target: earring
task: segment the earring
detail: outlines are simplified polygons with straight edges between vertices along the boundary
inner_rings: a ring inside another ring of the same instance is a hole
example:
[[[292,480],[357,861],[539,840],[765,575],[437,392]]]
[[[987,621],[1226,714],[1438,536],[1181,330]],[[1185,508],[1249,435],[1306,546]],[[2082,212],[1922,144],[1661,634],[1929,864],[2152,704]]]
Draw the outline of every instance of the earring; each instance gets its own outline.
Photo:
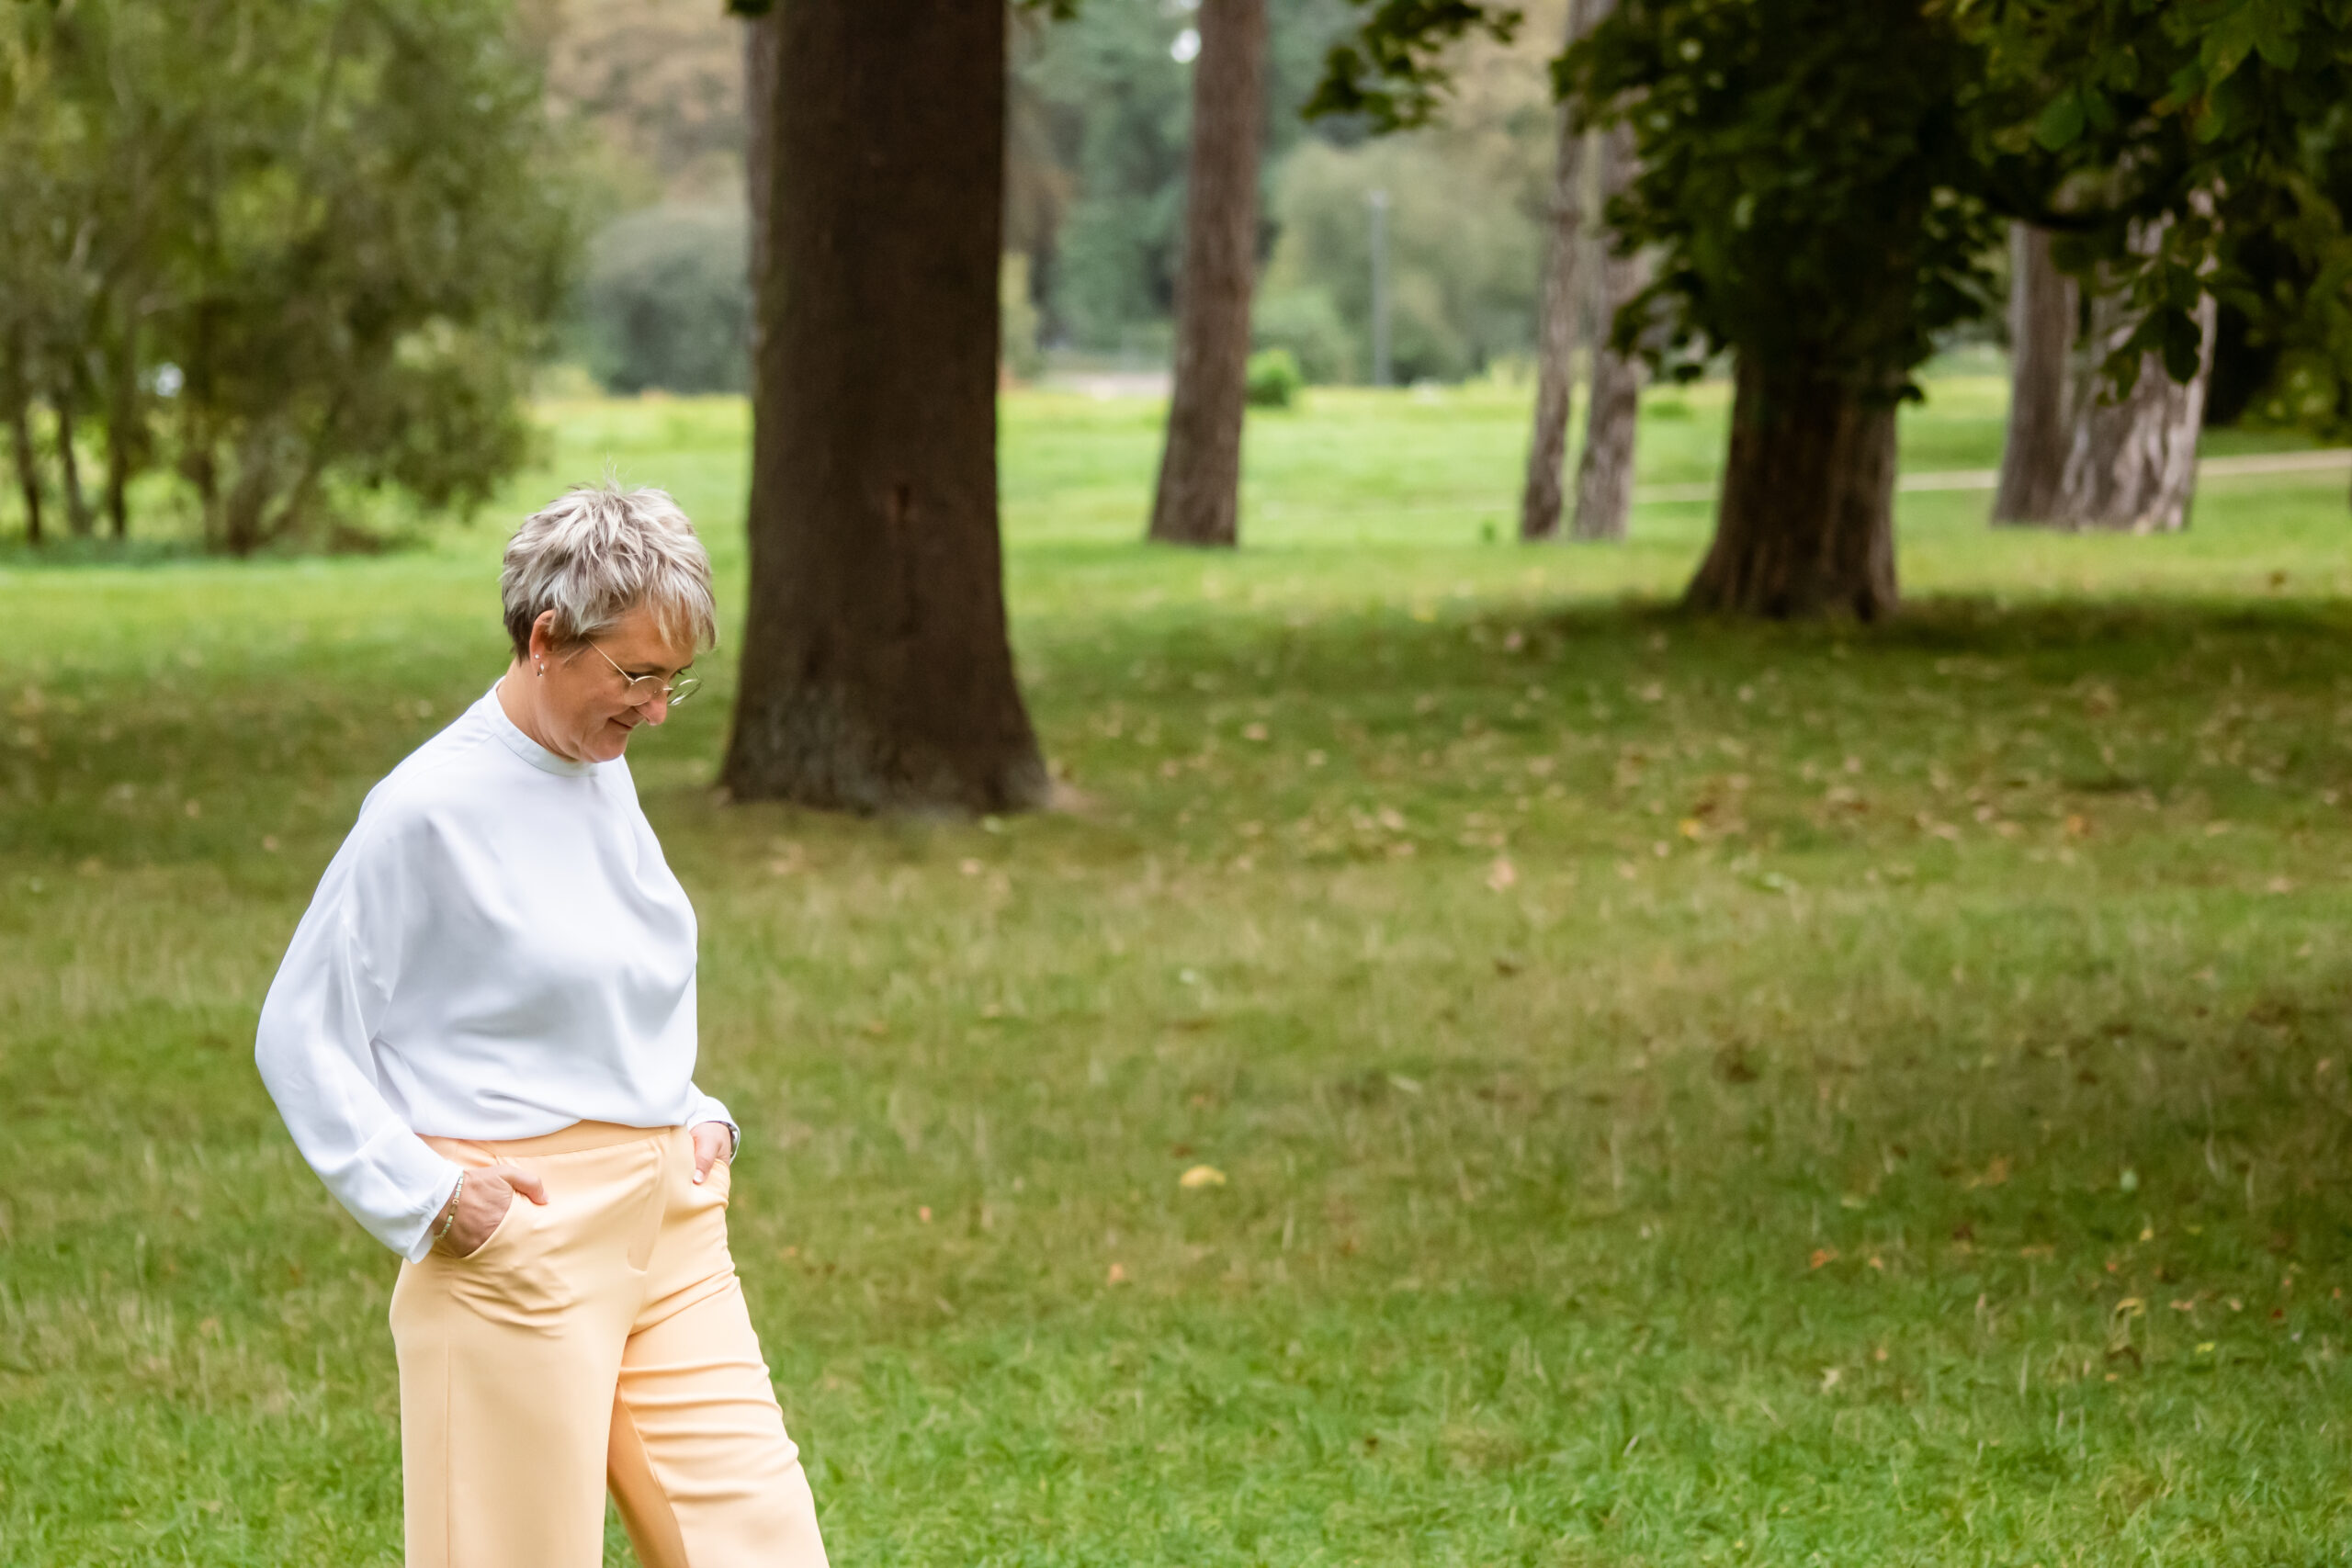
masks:
[[[535,678],[544,678],[544,667],[543,660],[535,661]]]

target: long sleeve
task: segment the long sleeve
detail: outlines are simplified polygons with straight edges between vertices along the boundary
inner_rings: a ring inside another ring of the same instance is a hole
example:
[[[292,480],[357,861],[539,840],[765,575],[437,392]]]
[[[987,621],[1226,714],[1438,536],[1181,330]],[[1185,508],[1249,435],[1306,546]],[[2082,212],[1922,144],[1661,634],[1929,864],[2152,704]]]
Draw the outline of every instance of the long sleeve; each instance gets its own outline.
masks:
[[[262,1009],[255,1049],[256,1065],[302,1156],[339,1201],[379,1241],[413,1262],[431,1248],[430,1225],[455,1187],[458,1168],[423,1142],[385,1098],[371,1043],[390,997],[407,929],[422,912],[414,888],[404,886],[396,857],[370,853],[372,836],[356,832],[330,867],[299,928]]]

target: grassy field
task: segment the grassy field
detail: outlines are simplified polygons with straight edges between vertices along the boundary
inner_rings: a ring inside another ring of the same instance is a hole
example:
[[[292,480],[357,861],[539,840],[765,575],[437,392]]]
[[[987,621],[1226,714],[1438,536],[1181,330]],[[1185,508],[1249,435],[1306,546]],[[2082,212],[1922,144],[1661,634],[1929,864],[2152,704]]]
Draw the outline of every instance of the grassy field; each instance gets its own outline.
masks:
[[[1704,538],[1704,504],[1645,505],[1622,549],[1509,546],[1523,398],[1494,390],[1329,394],[1251,426],[1245,551],[1213,558],[1136,546],[1157,446],[1149,404],[1024,393],[1006,408],[1008,566],[1023,683],[1072,808],[1007,821],[857,822],[711,797],[732,671],[631,758],[651,815],[704,921],[704,1080],[745,1121],[733,1236],[789,1420],[808,1455],[835,1562],[852,1564],[2323,1564],[2352,1540],[2352,570],[2343,474],[2215,481],[2178,539],[2075,538],[1985,530],[1981,493],[1907,493],[1899,513],[1907,614],[1875,630],[1699,624],[1667,608]],[[374,1564],[398,1561],[397,1409],[385,1307],[394,1264],[331,1203],[294,1154],[249,1066],[253,1015],[288,933],[368,784],[496,675],[495,556],[503,524],[561,480],[602,470],[673,487],[708,528],[730,601],[741,593],[743,412],[721,402],[553,405],[551,456],[499,517],[382,558],[0,568],[0,1564]],[[1907,470],[1988,467],[1999,443],[1999,384],[1951,378],[1905,421]],[[1718,392],[1656,394],[1643,430],[1646,485],[1705,479],[1721,447]]]

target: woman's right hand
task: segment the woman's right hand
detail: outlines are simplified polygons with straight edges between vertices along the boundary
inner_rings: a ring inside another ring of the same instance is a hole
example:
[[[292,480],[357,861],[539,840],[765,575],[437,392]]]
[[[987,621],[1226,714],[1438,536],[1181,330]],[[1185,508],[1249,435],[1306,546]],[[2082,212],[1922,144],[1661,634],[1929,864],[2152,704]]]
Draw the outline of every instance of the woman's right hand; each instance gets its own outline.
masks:
[[[462,1258],[480,1249],[500,1224],[517,1193],[540,1206],[548,1201],[540,1178],[516,1166],[503,1164],[467,1170],[455,1219],[434,1248],[447,1257]]]

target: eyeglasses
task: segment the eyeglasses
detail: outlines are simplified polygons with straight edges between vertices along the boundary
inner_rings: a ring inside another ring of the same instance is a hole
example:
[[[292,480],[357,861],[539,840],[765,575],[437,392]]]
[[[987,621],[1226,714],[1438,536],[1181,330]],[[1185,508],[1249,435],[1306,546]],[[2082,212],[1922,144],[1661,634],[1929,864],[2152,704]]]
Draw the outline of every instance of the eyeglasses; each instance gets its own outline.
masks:
[[[625,682],[624,700],[631,706],[644,706],[661,696],[673,707],[687,701],[702,685],[700,678],[684,674],[667,678],[653,674],[631,676],[591,640],[588,644]]]

